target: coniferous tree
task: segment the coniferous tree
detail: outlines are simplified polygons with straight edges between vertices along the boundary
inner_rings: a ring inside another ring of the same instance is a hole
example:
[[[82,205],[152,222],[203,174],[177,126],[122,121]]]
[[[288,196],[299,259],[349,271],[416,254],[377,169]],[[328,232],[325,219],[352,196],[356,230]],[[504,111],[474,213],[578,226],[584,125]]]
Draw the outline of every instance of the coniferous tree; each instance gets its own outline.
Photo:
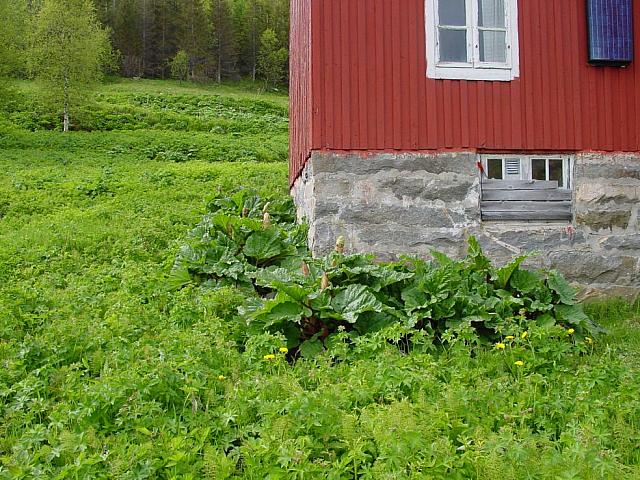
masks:
[[[183,0],[179,2],[180,7],[178,15],[178,26],[179,24],[177,43],[178,48],[185,51],[189,57],[189,65],[190,77],[194,80],[203,78],[207,69],[208,51],[208,46],[210,45],[211,27],[207,19],[208,16],[204,4],[202,0]]]
[[[254,79],[265,76],[259,72],[258,63],[261,47],[261,35],[268,28],[276,34],[278,50],[282,48],[288,49],[289,35],[289,0],[94,0],[99,19],[112,30],[112,39],[115,49],[120,52],[122,74],[126,76],[141,76],[153,78],[164,78],[171,74],[170,67],[172,60],[179,50],[185,50],[189,60],[189,77],[193,79],[221,81],[225,79],[247,76]],[[43,0],[23,0],[37,3]],[[286,74],[281,81],[286,81]]]
[[[143,76],[142,63],[142,47],[140,39],[138,11],[137,4],[133,1],[122,0],[118,2],[113,13],[113,33],[112,35],[114,47],[119,51],[121,60],[121,72],[125,77]]]
[[[211,0],[212,36],[212,50],[216,80],[219,84],[224,76],[231,76],[236,69],[234,33],[234,26],[231,6],[228,0]]]
[[[178,0],[155,0],[152,8],[154,9],[154,23],[149,34],[153,47],[148,54],[147,62],[152,68],[152,76],[163,78],[169,73],[168,68],[172,58],[173,58],[178,50],[177,45],[178,23],[177,24],[179,8],[178,5]]]

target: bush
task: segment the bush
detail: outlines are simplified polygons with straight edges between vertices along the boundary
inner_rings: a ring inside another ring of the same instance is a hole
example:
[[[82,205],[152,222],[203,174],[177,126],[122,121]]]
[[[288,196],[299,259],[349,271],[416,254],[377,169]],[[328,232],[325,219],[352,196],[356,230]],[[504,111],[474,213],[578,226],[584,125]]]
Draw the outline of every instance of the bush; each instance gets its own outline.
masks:
[[[170,62],[170,66],[171,72],[172,77],[179,80],[186,81],[189,73],[189,58],[187,53],[183,50],[179,50],[174,57]]]
[[[173,273],[174,283],[181,285],[192,282],[213,287],[232,284],[255,292],[238,311],[251,334],[267,331],[284,334],[292,355],[312,356],[346,337],[351,343],[359,336],[369,334],[397,324],[405,328],[408,342],[416,332],[421,343],[425,337],[435,344],[450,344],[462,339],[469,344],[486,345],[505,350],[508,343],[526,340],[532,330],[543,336],[570,338],[587,343],[603,331],[584,312],[575,300],[576,292],[557,271],[533,272],[520,267],[526,256],[521,256],[502,268],[494,268],[483,254],[475,238],[470,237],[467,258],[457,261],[434,251],[435,263],[408,257],[397,263],[376,263],[374,257],[366,255],[344,255],[344,240],[338,239],[335,252],[323,258],[313,258],[306,249],[306,231],[294,222],[295,214],[291,200],[264,199],[244,190],[231,197],[218,198],[209,205],[210,212],[191,234],[192,240],[182,248],[176,260]]]

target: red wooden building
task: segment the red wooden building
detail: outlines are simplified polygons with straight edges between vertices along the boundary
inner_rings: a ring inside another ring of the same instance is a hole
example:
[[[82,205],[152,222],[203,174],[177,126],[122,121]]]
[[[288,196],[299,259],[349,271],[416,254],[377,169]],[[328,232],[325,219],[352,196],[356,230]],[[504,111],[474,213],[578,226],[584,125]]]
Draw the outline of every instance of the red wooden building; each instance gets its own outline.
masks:
[[[426,253],[435,247],[460,256],[467,235],[477,235],[492,254],[501,259],[530,248],[540,250],[539,264],[561,268],[576,281],[621,292],[640,288],[640,229],[640,66],[633,53],[640,50],[640,9],[627,0],[291,0],[291,105],[290,182],[300,213],[311,222],[310,242],[316,252],[328,249],[337,235],[344,235],[350,248],[388,256],[398,253]]]

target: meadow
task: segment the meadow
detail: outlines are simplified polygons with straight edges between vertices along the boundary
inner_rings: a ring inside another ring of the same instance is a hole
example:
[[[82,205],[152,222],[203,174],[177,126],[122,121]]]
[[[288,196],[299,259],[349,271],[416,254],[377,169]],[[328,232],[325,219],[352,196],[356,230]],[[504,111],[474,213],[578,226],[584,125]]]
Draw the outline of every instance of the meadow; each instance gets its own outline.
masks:
[[[45,112],[31,83],[18,83],[18,98],[0,114],[0,344],[0,479],[290,479],[567,479],[640,478],[640,306],[615,300],[586,306],[587,313],[608,332],[599,336],[575,335],[559,325],[546,326],[513,319],[518,329],[506,342],[483,339],[467,329],[441,331],[436,343],[393,324],[356,335],[340,328],[326,347],[302,356],[286,334],[270,328],[251,329],[247,320],[255,291],[239,272],[233,282],[217,270],[200,277],[176,269],[195,233],[228,198],[244,187],[275,205],[287,204],[287,96],[257,92],[250,85],[208,86],[157,81],[114,80],[98,89],[94,103],[82,111],[69,135],[60,132],[59,119]],[[238,212],[241,223],[225,222],[223,231],[261,225],[265,200],[250,213]]]

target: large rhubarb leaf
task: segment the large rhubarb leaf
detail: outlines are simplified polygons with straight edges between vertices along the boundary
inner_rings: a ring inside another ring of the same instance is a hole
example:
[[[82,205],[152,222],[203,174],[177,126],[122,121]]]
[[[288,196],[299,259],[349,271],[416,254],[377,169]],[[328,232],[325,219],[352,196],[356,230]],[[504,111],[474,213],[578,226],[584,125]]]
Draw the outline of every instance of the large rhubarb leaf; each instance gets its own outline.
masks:
[[[358,316],[362,313],[370,311],[381,311],[383,307],[382,303],[376,298],[367,286],[356,284],[350,285],[339,291],[333,299],[332,304],[335,310],[342,318],[350,323],[354,323],[358,320]]]

